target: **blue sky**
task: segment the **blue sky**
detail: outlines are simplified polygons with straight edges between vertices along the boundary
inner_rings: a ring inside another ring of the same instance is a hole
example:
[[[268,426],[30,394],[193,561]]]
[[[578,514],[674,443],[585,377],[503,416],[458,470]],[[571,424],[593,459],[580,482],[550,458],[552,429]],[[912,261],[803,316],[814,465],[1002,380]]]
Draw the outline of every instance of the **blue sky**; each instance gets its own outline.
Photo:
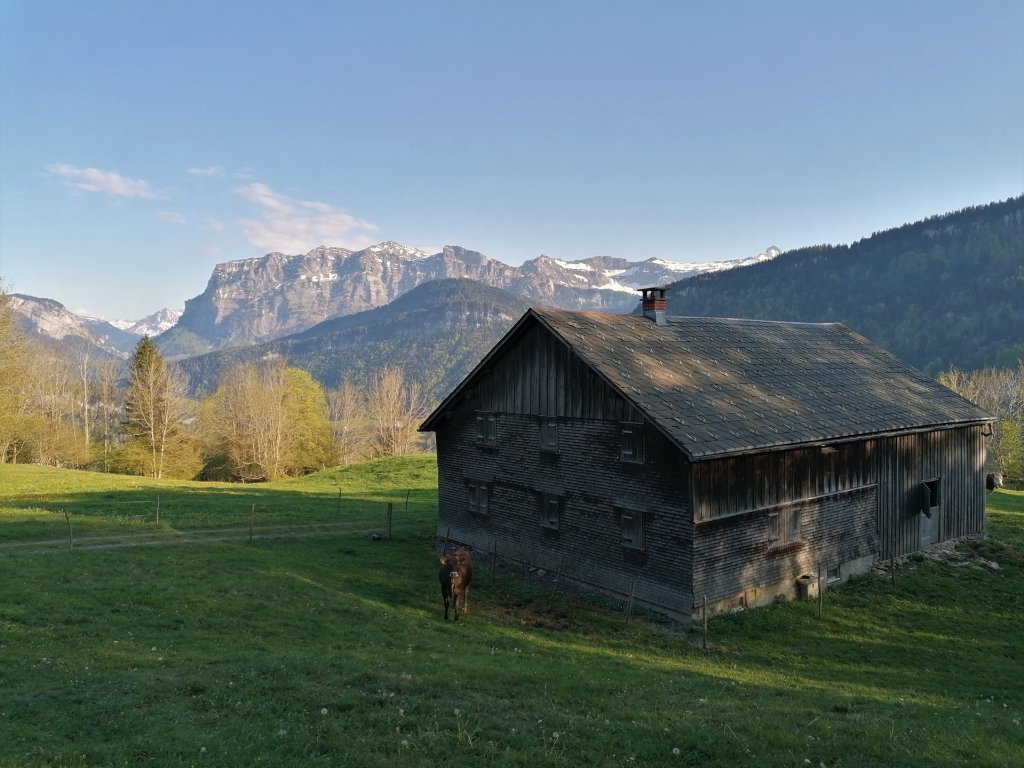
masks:
[[[569,2],[337,1],[75,2],[0,0],[0,277],[12,291],[48,297],[103,317],[134,319],[202,293],[214,264],[278,250],[297,254],[322,243],[353,248],[388,239],[427,249],[455,243],[512,264],[543,254],[572,260],[597,255],[689,261],[748,257],[767,248],[850,242],[904,222],[1024,193],[1024,4],[1017,0],[846,2]]]

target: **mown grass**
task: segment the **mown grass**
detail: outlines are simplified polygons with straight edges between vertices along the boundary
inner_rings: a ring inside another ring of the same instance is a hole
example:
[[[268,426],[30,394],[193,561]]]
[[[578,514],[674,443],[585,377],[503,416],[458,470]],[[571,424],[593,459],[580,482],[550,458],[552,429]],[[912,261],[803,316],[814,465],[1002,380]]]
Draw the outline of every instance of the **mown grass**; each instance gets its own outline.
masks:
[[[899,571],[895,589],[887,578],[870,576],[826,593],[822,619],[815,603],[784,603],[711,621],[712,650],[702,652],[693,635],[667,624],[631,621],[588,600],[551,595],[548,589],[478,562],[470,614],[457,624],[441,621],[429,501],[390,541],[373,541],[364,531],[240,542],[200,541],[173,546],[0,551],[0,766],[270,765],[663,766],[893,766],[1020,765],[1024,730],[1024,493],[1003,491],[990,496],[990,538],[970,554],[997,562],[1000,568],[924,561]],[[413,478],[431,477],[423,457],[342,471],[351,516],[358,517],[361,497],[375,503],[392,489],[414,488]],[[77,486],[61,490],[82,509],[113,489],[101,476],[72,480],[64,473],[42,470],[16,492],[39,503],[58,480]],[[258,489],[301,506],[306,495],[337,497],[337,474]],[[134,480],[141,495],[173,485]],[[204,486],[178,483],[176,492],[203,495]],[[209,503],[233,489],[213,486]],[[0,498],[0,528],[7,525],[5,502]]]

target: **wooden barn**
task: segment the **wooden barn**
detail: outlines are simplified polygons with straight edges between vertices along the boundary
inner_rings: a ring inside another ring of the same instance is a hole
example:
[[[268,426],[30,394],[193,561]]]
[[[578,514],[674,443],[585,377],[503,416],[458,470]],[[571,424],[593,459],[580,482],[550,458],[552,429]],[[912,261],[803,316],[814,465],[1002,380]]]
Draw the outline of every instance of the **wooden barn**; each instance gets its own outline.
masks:
[[[670,615],[690,617],[706,598],[711,612],[764,604],[780,595],[795,596],[869,569],[876,560],[913,552],[928,544],[984,530],[986,440],[992,421],[982,410],[841,325],[664,316],[663,289],[644,289],[643,314],[621,315],[530,309],[420,427],[436,433],[440,506],[437,534],[486,553],[545,569],[598,590],[626,597]]]

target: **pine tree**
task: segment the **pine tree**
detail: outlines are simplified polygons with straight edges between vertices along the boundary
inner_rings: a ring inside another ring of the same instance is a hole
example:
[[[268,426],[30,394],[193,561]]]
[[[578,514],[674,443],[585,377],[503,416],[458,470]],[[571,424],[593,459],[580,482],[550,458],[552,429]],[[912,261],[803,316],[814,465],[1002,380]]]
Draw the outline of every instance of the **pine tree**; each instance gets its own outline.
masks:
[[[158,478],[163,476],[168,455],[173,449],[184,442],[187,437],[184,425],[184,402],[180,380],[169,373],[164,359],[158,347],[145,335],[137,345],[130,364],[129,379],[124,408],[125,418],[122,430],[131,446],[145,455],[144,465],[145,473]]]

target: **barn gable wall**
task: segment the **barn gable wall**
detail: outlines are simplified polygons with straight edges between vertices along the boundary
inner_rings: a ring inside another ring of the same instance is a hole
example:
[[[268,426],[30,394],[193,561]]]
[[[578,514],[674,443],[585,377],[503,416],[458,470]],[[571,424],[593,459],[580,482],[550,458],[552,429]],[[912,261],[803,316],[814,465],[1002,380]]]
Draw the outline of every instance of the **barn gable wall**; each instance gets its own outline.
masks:
[[[576,419],[638,421],[642,416],[588,366],[564,343],[537,323],[525,328],[517,343],[509,345],[476,382],[472,398],[473,407],[483,410],[508,413],[570,417]]]
[[[437,535],[472,546],[480,559],[497,550],[498,557],[560,573],[561,577],[623,598],[635,589],[635,600],[668,613],[688,615],[691,608],[692,524],[688,502],[688,467],[660,434],[649,430],[644,438],[648,460],[641,464],[622,462],[620,443],[621,428],[618,421],[559,419],[557,453],[540,450],[541,419],[533,415],[502,413],[498,419],[496,447],[476,443],[475,412],[467,410],[447,421],[437,432],[440,508]],[[637,549],[623,542],[622,513],[643,515],[643,548]],[[541,493],[562,500],[557,529],[542,524]],[[489,493],[486,516],[470,511],[470,484],[486,483]]]

